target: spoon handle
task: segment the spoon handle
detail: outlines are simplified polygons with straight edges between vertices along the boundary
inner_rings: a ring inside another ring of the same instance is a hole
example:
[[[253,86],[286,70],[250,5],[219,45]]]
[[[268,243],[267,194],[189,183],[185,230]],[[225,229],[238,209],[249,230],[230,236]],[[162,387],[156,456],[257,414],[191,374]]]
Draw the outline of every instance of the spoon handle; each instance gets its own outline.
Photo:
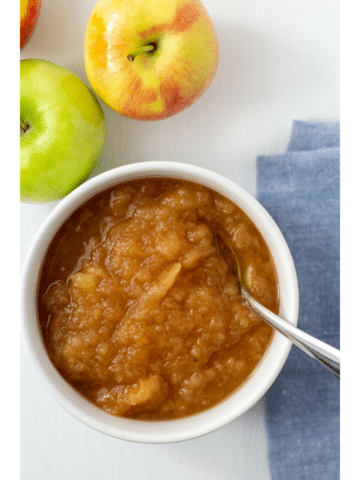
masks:
[[[249,307],[255,311],[264,321],[283,334],[295,344],[310,356],[318,361],[334,373],[337,378],[340,379],[340,351],[333,347],[315,338],[290,324],[273,313],[259,303],[249,294],[245,288],[242,288],[242,292],[244,299]]]

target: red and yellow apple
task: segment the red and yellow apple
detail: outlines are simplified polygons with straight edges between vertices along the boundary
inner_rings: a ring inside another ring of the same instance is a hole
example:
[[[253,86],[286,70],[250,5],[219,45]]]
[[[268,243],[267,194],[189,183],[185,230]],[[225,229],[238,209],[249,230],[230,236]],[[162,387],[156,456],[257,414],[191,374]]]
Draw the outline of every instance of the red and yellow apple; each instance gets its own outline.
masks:
[[[40,13],[41,4],[41,0],[20,0],[20,48],[23,48],[31,37]]]
[[[84,52],[87,77],[92,87],[105,104],[121,115],[141,120],[159,120],[175,114],[189,106],[199,98],[209,86],[215,74],[218,64],[219,50],[216,34],[208,13],[199,0],[100,0],[93,9],[86,28]]]

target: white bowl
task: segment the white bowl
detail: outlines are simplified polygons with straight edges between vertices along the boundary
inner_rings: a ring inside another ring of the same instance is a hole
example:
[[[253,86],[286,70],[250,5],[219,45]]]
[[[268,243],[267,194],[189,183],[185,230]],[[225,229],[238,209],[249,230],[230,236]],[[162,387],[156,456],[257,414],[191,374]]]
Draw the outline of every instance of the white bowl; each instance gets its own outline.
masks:
[[[51,394],[69,413],[92,428],[109,435],[126,440],[148,443],[163,443],[187,440],[209,433],[227,424],[251,408],[266,392],[275,380],[283,366],[290,351],[291,343],[277,331],[265,356],[246,383],[221,403],[204,412],[186,418],[167,421],[141,421],[111,416],[92,404],[75,391],[60,375],[49,359],[42,338],[39,323],[37,319],[37,297],[39,278],[45,254],[57,230],[72,213],[87,200],[99,192],[122,182],[134,179],[148,177],[168,177],[184,179],[202,184],[220,193],[235,203],[251,218],[262,234],[269,247],[275,263],[278,275],[280,295],[280,316],[296,326],[298,315],[298,286],[294,264],[288,247],[279,229],[268,213],[251,195],[229,180],[213,172],[191,165],[172,162],[142,162],[116,168],[85,182],[59,203],[46,220],[33,242],[24,265],[21,290],[22,330],[29,354],[40,379]]]

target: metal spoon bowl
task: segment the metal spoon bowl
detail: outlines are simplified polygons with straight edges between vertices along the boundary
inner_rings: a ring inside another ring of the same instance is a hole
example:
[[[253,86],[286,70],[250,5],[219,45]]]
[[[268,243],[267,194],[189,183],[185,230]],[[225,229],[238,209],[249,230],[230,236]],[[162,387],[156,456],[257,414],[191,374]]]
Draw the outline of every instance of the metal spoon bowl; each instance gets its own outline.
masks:
[[[225,245],[231,253],[236,264],[238,281],[241,294],[246,306],[253,310],[258,316],[271,326],[283,334],[296,345],[331,371],[336,377],[340,379],[340,351],[337,349],[317,339],[290,324],[266,308],[257,301],[254,298],[245,287],[243,283],[240,265],[237,257],[231,246],[221,237],[220,237]]]

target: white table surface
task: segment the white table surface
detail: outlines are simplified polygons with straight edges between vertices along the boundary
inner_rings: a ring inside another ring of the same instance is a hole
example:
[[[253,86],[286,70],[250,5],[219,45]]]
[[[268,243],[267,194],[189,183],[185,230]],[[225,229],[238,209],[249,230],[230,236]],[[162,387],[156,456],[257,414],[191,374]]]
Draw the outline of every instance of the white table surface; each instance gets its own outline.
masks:
[[[121,117],[104,105],[108,130],[106,144],[94,175],[119,165],[147,160],[166,160],[190,163],[211,169],[233,180],[253,194],[257,193],[255,162],[257,155],[284,151],[293,119],[306,120],[314,119],[339,120],[339,0],[203,0],[217,31],[220,48],[220,60],[217,75],[207,92],[192,106],[180,114],[159,122],[141,122]],[[270,478],[264,416],[265,404],[263,399],[243,416],[220,430],[199,439],[169,445],[142,445],[111,438],[80,423],[60,407],[47,392],[38,379],[22,343],[21,348],[21,467],[23,480],[62,480],[66,478],[80,480],[156,479],[217,480],[265,480]],[[52,61],[73,71],[86,81],[83,59],[83,41],[85,26],[96,0],[43,0],[40,18],[33,37],[21,53],[21,58],[40,58]],[[35,205],[21,204],[21,266],[31,242],[43,221],[57,203]]]

